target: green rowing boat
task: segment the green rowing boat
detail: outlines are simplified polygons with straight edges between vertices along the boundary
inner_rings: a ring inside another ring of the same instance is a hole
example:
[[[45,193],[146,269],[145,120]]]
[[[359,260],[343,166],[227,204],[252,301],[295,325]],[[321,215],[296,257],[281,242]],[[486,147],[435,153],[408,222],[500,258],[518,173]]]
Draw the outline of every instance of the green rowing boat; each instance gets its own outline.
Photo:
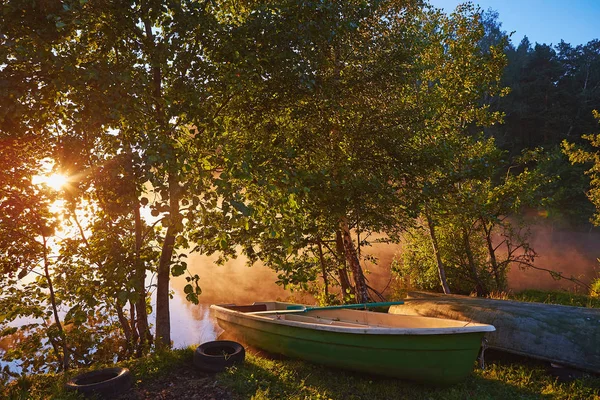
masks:
[[[289,303],[275,302],[258,302],[251,305],[211,305],[220,326],[227,332],[247,344],[267,351],[334,367],[440,385],[456,383],[467,377],[471,373],[484,333],[496,330],[492,325],[436,318],[391,314],[352,309],[305,307]]]

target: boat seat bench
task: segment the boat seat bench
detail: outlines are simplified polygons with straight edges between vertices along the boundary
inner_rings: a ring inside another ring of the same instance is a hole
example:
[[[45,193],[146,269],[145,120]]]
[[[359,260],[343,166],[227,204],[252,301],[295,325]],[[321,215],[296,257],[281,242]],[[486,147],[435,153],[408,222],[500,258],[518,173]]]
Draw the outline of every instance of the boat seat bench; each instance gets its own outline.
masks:
[[[353,327],[369,327],[369,325],[363,324],[353,323],[322,318],[318,318],[309,316],[303,316],[299,315],[287,314],[284,319],[291,321],[301,322],[317,324],[338,326]]]
[[[260,312],[267,311],[267,305],[265,304],[259,304],[257,305],[236,305],[226,306],[226,308],[236,311],[247,313],[254,312]]]

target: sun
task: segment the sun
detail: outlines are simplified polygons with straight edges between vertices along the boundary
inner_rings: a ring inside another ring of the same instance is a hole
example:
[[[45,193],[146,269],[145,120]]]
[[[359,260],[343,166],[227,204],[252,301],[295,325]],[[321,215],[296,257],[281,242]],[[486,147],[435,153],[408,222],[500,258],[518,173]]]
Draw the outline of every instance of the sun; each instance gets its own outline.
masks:
[[[41,175],[34,176],[32,180],[33,184],[37,185],[38,184],[43,184],[47,186],[55,191],[58,191],[64,187],[68,182],[68,178],[64,175],[55,173],[47,176]]]
[[[64,187],[66,184],[68,180],[66,176],[59,174],[53,174],[48,177],[47,184],[48,186],[57,191]]]

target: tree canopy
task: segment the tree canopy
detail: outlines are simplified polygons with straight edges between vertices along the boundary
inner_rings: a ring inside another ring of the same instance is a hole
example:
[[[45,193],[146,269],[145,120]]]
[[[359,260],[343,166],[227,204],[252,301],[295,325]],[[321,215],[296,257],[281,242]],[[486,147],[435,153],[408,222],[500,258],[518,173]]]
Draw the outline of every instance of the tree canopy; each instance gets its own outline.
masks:
[[[418,0],[336,1],[181,1],[133,0],[122,2],[74,0],[53,1],[11,0],[2,3],[0,17],[0,248],[0,333],[14,344],[0,355],[5,360],[20,360],[24,370],[63,369],[144,354],[151,349],[170,345],[170,278],[186,274],[185,298],[198,304],[201,278],[187,270],[188,253],[219,254],[219,262],[243,252],[251,263],[259,260],[276,271],[280,284],[308,290],[321,302],[364,302],[379,296],[366,277],[364,248],[374,240],[395,242],[409,236],[415,245],[399,272],[429,277],[430,287],[484,293],[505,287],[505,272],[513,265],[531,263],[536,253],[528,247],[526,228],[506,217],[517,215],[525,204],[533,204],[554,160],[572,172],[556,150],[536,166],[515,158],[523,149],[558,146],[561,141],[591,132],[590,110],[598,107],[599,41],[574,47],[564,42],[554,47],[523,41],[516,49],[496,22],[497,14],[484,12],[468,3],[448,15]],[[67,181],[58,188],[42,182],[54,173]],[[33,321],[18,329],[10,324],[22,316]],[[572,152],[572,160],[590,156]],[[425,268],[412,268],[426,257]],[[506,250],[498,251],[497,235]]]

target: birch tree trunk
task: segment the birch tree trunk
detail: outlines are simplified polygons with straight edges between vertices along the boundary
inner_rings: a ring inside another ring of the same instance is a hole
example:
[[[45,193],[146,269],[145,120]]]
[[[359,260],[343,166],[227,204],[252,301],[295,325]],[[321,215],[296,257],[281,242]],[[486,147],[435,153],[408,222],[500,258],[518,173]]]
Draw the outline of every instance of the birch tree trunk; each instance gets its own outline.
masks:
[[[328,279],[327,275],[327,271],[324,258],[322,246],[322,241],[320,237],[318,239],[318,244],[319,258],[322,270],[322,275],[324,283],[324,291],[325,297],[328,302],[329,296]]]
[[[464,229],[462,233],[463,237],[463,242],[465,251],[469,265],[469,269],[471,277],[475,281],[477,296],[482,297],[488,295],[489,293],[479,276],[477,269],[477,267],[470,244],[468,232]]]
[[[486,222],[482,218],[481,223],[483,228],[486,236],[486,242],[491,264],[494,277],[496,284],[496,290],[504,290],[504,285],[500,275],[498,262],[496,256],[495,250],[492,241],[492,226],[488,227]]]
[[[341,231],[339,229],[336,233],[336,250],[338,255],[339,265],[337,270],[344,300],[348,294],[354,294],[354,289],[351,284],[349,279],[348,272],[346,266],[346,260],[345,255],[344,244]]]
[[[157,275],[156,308],[156,331],[155,338],[157,343],[167,347],[171,346],[170,329],[169,287],[171,260],[173,255],[176,236],[178,231],[177,227],[180,223],[178,218],[179,216],[179,188],[178,181],[174,173],[169,173],[170,211],[170,220],[162,247]]]
[[[143,238],[142,235],[142,226],[139,206],[134,206],[135,232],[135,249],[134,256],[135,278],[135,290],[137,295],[137,299],[135,303],[135,313],[133,307],[131,317],[135,322],[135,329],[138,332],[133,335],[136,340],[139,340],[137,355],[141,356],[146,348],[152,343],[152,336],[150,332],[146,306],[146,299],[147,295],[145,286],[146,272],[145,267],[141,260],[141,250]]]
[[[49,270],[48,249],[47,241],[45,236],[42,236],[43,244],[43,258],[44,274],[48,287],[52,310],[55,322],[61,342],[61,346],[63,351],[61,363],[63,371],[67,371],[70,365],[69,360],[69,350],[67,342],[66,334],[63,328],[58,312],[57,303],[52,281]]]
[[[356,297],[356,303],[366,303],[369,299],[368,291],[364,275],[358,259],[355,246],[354,246],[346,218],[345,217],[340,220],[340,227],[342,234],[344,247],[345,257],[352,273],[355,285]]]
[[[445,268],[442,261],[436,234],[435,233],[435,227],[432,219],[429,213],[427,212],[425,213],[426,217],[428,226],[434,254],[436,261],[441,285],[445,294],[450,294],[451,292],[447,280],[446,275]]]

